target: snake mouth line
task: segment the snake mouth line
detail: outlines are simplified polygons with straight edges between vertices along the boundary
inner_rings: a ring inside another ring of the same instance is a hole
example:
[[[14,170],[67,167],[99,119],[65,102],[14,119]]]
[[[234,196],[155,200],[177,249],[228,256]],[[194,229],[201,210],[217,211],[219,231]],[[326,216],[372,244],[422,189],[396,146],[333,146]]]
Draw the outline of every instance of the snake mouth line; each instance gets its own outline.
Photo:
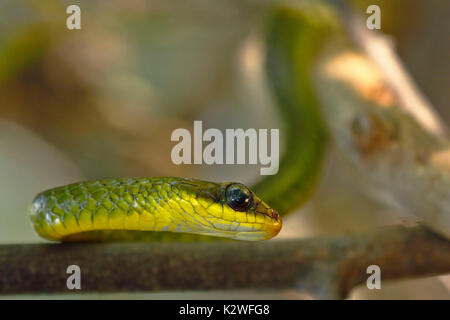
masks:
[[[261,214],[270,218],[273,220],[278,221],[280,221],[280,216],[276,210],[270,209],[269,208],[268,212],[264,212],[255,210],[255,212]]]

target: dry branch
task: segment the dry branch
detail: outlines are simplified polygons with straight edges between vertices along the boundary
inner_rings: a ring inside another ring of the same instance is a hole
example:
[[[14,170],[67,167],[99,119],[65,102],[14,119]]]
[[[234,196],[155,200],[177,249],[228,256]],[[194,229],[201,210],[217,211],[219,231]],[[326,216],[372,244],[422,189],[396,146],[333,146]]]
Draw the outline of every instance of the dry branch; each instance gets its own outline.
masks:
[[[374,30],[370,30],[365,27],[362,17],[359,15],[350,13],[347,20],[349,33],[353,40],[376,65],[382,73],[384,79],[395,94],[398,102],[398,106],[411,114],[414,118],[418,122],[431,133],[441,136],[445,136],[447,132],[446,126],[434,109],[431,104],[421,92],[414,82],[395,51],[393,43],[388,37]]]
[[[418,277],[450,273],[450,242],[422,228],[392,227],[369,232],[309,239],[269,241],[256,243],[239,242],[219,243],[122,243],[4,245],[0,247],[0,294],[70,292],[66,287],[67,276],[66,270],[69,265],[77,264],[81,269],[81,292],[98,292],[176,290],[195,290],[253,288],[294,288],[318,298],[344,298],[354,286],[365,282],[368,276],[366,269],[372,263],[381,267],[381,280]]]
[[[450,142],[443,133],[444,127],[440,125],[431,107],[416,101],[415,96],[406,95],[411,103],[406,108],[405,101],[399,103],[400,88],[409,88],[409,84],[397,84],[394,90],[386,81],[384,70],[349,45],[348,40],[343,37],[334,37],[322,54],[315,72],[316,85],[323,112],[335,146],[345,163],[341,168],[346,168],[349,176],[355,175],[355,180],[371,195],[405,215],[420,222],[436,232],[450,239]],[[423,120],[429,119],[431,122],[416,121],[423,114]],[[377,44],[382,47],[383,42]],[[430,112],[423,112],[424,108]]]

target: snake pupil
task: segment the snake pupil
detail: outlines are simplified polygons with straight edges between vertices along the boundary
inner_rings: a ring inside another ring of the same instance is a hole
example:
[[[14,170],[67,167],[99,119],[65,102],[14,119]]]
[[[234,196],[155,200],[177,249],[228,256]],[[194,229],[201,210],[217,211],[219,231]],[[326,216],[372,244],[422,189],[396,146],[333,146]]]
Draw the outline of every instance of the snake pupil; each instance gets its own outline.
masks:
[[[225,194],[227,204],[233,209],[237,211],[245,211],[249,209],[253,204],[253,197],[251,191],[244,186],[240,184],[234,183],[236,184],[230,184],[227,188]]]

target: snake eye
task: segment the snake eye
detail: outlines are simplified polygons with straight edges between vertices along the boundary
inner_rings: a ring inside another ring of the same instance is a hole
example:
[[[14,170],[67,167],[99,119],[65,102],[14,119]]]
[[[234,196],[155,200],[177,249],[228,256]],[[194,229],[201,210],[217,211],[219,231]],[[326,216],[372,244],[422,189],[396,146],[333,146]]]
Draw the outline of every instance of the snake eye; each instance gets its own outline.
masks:
[[[253,196],[250,190],[246,188],[246,187],[242,185],[237,183],[233,183],[226,187],[225,196],[227,204],[233,209],[237,211],[245,211],[249,209],[253,204]]]

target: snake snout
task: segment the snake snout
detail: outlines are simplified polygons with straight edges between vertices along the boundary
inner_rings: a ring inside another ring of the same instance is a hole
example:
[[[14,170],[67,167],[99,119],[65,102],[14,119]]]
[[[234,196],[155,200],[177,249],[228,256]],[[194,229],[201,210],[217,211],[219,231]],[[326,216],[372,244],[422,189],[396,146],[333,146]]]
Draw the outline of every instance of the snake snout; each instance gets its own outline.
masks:
[[[268,226],[266,239],[269,239],[276,236],[280,231],[282,227],[282,222],[281,217],[276,210],[270,209],[267,212],[272,221],[272,223]]]

